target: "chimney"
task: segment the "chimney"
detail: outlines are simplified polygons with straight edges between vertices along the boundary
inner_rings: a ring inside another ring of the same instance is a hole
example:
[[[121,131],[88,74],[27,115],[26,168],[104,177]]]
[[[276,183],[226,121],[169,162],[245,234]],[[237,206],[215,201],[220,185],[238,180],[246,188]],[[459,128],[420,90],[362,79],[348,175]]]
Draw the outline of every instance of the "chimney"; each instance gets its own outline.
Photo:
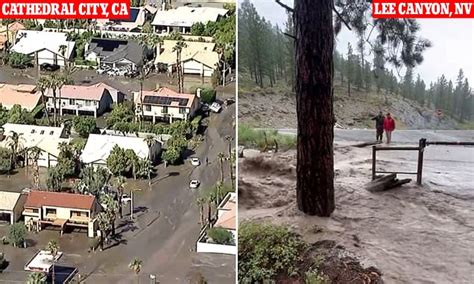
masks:
[[[196,92],[196,96],[199,98],[201,98],[201,88],[197,88]]]
[[[158,91],[161,87],[159,83],[157,83],[156,86],[155,91]]]

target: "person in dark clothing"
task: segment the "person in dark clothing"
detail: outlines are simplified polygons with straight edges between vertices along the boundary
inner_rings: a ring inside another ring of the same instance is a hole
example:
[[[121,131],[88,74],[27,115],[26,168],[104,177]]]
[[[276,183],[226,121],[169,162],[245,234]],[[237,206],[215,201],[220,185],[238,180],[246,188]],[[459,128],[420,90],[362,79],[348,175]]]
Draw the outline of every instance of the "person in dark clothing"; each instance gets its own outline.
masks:
[[[382,142],[384,129],[384,122],[385,118],[381,110],[378,115],[372,118],[372,120],[375,120],[376,124],[376,138],[377,142]]]

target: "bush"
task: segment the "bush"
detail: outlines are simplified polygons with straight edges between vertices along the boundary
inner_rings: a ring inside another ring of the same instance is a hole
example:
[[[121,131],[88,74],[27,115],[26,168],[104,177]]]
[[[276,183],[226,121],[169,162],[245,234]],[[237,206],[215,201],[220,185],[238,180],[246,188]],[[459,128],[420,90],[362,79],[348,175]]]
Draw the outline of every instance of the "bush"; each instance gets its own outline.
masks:
[[[278,134],[277,130],[262,131],[264,130],[256,130],[248,126],[249,125],[239,124],[238,133],[239,145],[250,147],[256,147],[260,149],[265,148],[265,142],[269,144],[266,146],[274,146],[276,141],[280,149],[291,149],[296,148],[296,136]],[[264,140],[266,135],[266,141]]]
[[[242,222],[239,226],[239,250],[238,255],[239,259],[238,266],[238,275],[243,283],[252,283],[275,279],[276,276],[283,274],[288,276],[296,271],[296,266],[306,247],[304,243],[299,236],[285,227],[268,224],[258,224],[250,222]]]
[[[17,223],[15,223],[9,226],[8,238],[11,244],[16,247],[23,244],[25,240],[27,234],[27,230],[25,225],[21,222]]]
[[[211,104],[215,101],[216,97],[216,92],[214,89],[204,88],[206,89],[201,89],[201,101],[204,103]]]
[[[181,153],[179,149],[173,148],[169,148],[162,152],[162,159],[168,163],[173,165],[179,163],[177,162],[181,161]]]
[[[230,245],[234,244],[234,239],[232,233],[222,228],[212,228],[207,231],[208,238],[209,237],[214,242],[218,244],[226,245]]]
[[[13,167],[11,161],[11,150],[7,148],[1,148],[0,146],[0,173],[4,173],[9,172],[12,168]]]
[[[83,116],[75,116],[73,119],[73,127],[74,129],[81,137],[86,138],[88,137],[90,133],[94,133],[95,132],[97,127],[96,125],[96,121],[93,117]]]

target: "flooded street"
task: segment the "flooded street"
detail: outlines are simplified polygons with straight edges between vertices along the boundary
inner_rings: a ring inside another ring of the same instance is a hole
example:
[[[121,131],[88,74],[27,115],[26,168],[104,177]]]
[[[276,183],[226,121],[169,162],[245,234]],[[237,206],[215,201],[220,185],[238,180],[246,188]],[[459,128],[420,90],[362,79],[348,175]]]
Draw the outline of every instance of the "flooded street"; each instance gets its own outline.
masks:
[[[428,146],[426,150],[422,186],[417,186],[414,181],[407,185],[384,192],[376,193],[367,192],[364,187],[371,177],[371,147],[358,148],[351,146],[364,141],[373,141],[373,132],[362,130],[336,130],[335,163],[336,210],[330,218],[324,218],[305,216],[296,209],[296,151],[273,154],[249,153],[248,158],[240,159],[239,198],[240,219],[251,219],[288,225],[301,234],[309,243],[329,239],[334,240],[359,257],[363,263],[380,268],[386,283],[471,283],[474,278],[474,173],[474,147],[450,146]],[[408,145],[415,146],[421,137],[425,137],[430,141],[473,141],[473,132],[434,131],[397,131],[393,146]],[[394,170],[409,171],[416,170],[417,152],[388,151],[378,154],[378,170]]]

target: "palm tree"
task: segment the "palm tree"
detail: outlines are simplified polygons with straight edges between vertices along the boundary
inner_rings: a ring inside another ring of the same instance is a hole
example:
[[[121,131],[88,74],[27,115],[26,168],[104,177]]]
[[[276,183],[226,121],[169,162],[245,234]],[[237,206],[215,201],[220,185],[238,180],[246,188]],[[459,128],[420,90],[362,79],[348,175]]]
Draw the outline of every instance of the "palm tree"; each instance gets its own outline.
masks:
[[[206,198],[204,197],[198,197],[196,201],[198,206],[199,206],[200,214],[200,221],[201,227],[203,227],[205,223],[204,216],[204,205],[206,202]]]
[[[137,277],[137,283],[139,283],[139,278],[138,276],[141,270],[143,264],[142,260],[138,259],[139,258],[135,258],[130,262],[129,267],[135,274]]]
[[[208,207],[207,211],[208,215],[208,224],[211,225],[212,223],[212,210],[213,204],[215,204],[217,199],[217,195],[215,191],[210,191],[207,195],[206,199]]]
[[[44,110],[48,123],[49,126],[50,124],[49,115],[47,109],[45,96],[45,92],[48,88],[49,84],[47,79],[46,77],[42,77],[37,81],[36,85],[37,89],[41,92],[42,96],[42,102]]]
[[[147,145],[149,149],[153,146],[156,142],[155,138],[151,135],[148,135],[143,139],[144,141]],[[150,149],[149,154],[149,160],[151,160],[151,152],[152,152]]]
[[[17,132],[11,131],[11,135],[6,138],[8,139],[6,144],[11,150],[11,164],[13,168],[15,168],[17,164],[17,158],[18,152],[24,148],[24,143],[25,139],[23,138],[23,134],[18,134]]]
[[[61,84],[61,81],[57,75],[54,74],[47,77],[48,87],[51,89],[53,98],[53,111],[54,109],[53,116],[53,124],[56,128],[57,124],[57,94],[58,88]]]
[[[121,176],[117,176],[115,180],[115,184],[117,188],[118,193],[119,211],[119,215],[121,219],[123,217],[122,212],[122,204],[121,202],[124,190],[124,186],[126,181],[125,177]]]
[[[218,155],[219,160],[220,164],[221,176],[221,183],[225,182],[224,181],[224,171],[223,162],[225,158],[226,158],[224,153],[220,152]]]
[[[42,151],[41,149],[35,146],[29,149],[29,156],[33,161],[33,183],[35,187],[35,188],[39,188],[40,181],[39,176],[39,170],[38,161]]]
[[[235,190],[234,181],[234,175],[233,173],[234,169],[235,157],[235,153],[233,154],[232,148],[232,144],[233,138],[229,135],[225,136],[225,138],[229,143],[228,149],[229,159],[229,169],[230,173],[231,185],[232,189]]]
[[[62,107],[61,96],[62,98],[61,92],[62,88],[65,84],[69,84],[71,80],[69,76],[69,72],[68,69],[64,69],[66,70],[66,73],[61,76],[58,77],[57,85],[58,91],[59,108],[59,112],[61,116],[62,114]],[[65,64],[67,64],[66,62],[66,58],[65,60]]]
[[[63,58],[64,62],[64,69],[67,70],[67,61],[66,56],[67,46],[65,45],[60,45],[59,47],[59,51],[61,54]]]
[[[60,247],[56,240],[50,240],[47,245],[46,250],[50,252],[53,257],[52,268],[52,283],[55,283],[55,274],[54,270],[55,267],[56,257],[59,252]]]
[[[111,226],[110,221],[110,219],[107,213],[108,212],[100,212],[97,217],[99,230],[100,230],[100,250],[102,251],[104,248],[104,240],[106,237],[107,232],[109,231]]]
[[[45,284],[47,279],[46,275],[44,273],[40,272],[33,272],[28,275],[27,282],[25,283],[30,284]]]
[[[110,194],[106,194],[102,196],[102,203],[106,205],[106,212],[107,216],[109,219],[110,226],[112,235],[115,235],[115,223],[119,206],[119,204],[117,200]]]
[[[178,41],[174,47],[173,46],[172,52],[175,52],[176,50],[177,58],[176,64],[178,76],[178,85],[179,93],[182,93],[184,88],[184,75],[182,70],[181,61],[181,55],[183,48],[187,48],[187,44],[183,41]]]

